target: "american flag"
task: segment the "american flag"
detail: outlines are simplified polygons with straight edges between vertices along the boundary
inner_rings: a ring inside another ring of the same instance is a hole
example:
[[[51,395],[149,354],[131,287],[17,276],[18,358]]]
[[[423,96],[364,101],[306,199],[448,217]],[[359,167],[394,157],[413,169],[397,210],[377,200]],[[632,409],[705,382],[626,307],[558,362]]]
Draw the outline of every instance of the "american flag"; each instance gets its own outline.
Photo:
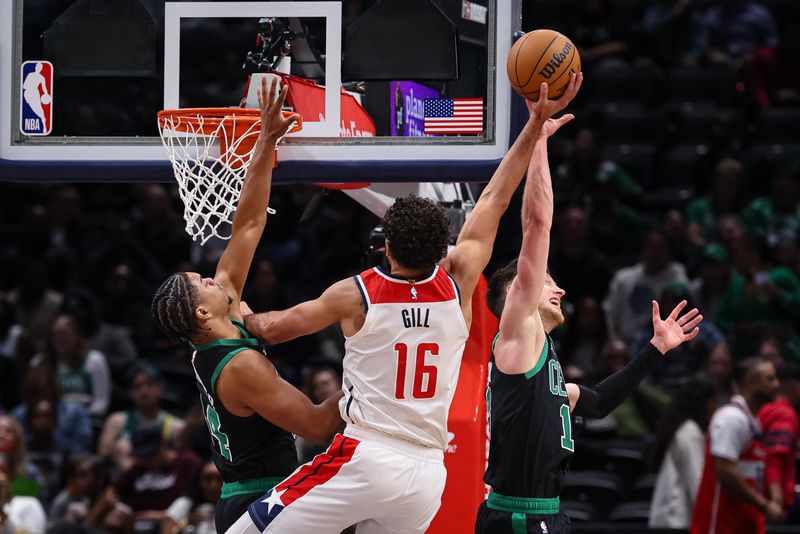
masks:
[[[483,98],[456,98],[454,99],[424,99],[424,134],[483,134]]]

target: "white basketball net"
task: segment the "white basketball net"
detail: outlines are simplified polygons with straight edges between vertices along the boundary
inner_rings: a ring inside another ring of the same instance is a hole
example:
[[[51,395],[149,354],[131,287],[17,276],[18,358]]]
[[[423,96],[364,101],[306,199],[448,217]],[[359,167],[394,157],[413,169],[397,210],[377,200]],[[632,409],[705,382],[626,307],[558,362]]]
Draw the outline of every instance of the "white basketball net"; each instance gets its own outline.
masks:
[[[186,109],[179,113],[172,113],[159,116],[160,136],[173,168],[184,207],[185,228],[195,241],[199,239],[201,246],[212,237],[229,239],[231,235],[231,226],[245,176],[260,129],[260,121],[234,115],[218,116],[206,116],[200,112],[188,114]],[[237,127],[243,131],[237,134]]]

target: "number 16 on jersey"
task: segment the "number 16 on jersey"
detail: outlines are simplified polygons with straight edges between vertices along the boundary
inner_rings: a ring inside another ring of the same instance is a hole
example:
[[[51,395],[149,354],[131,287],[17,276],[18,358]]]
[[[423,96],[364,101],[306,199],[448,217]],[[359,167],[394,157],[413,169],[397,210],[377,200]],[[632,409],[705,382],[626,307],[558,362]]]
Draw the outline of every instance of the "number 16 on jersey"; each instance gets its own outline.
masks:
[[[411,391],[411,399],[429,399],[435,397],[437,377],[437,366],[426,363],[426,356],[439,357],[439,347],[438,343],[424,342],[411,349],[416,355],[414,359],[412,372],[413,380]],[[407,387],[406,380],[409,363],[409,346],[404,343],[397,343],[394,348],[397,356],[397,367],[395,391],[395,399],[407,399]]]

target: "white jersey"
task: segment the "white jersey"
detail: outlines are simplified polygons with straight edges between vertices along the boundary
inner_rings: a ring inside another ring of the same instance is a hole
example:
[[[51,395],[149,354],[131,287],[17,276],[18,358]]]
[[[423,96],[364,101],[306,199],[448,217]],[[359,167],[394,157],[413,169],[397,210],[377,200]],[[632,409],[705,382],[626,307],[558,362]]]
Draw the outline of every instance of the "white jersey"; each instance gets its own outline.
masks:
[[[414,282],[385,273],[376,267],[354,277],[366,309],[366,319],[360,330],[345,340],[343,389],[345,394],[339,405],[342,417],[350,425],[376,431],[423,446],[444,450],[447,444],[447,422],[449,409],[456,389],[462,356],[469,333],[461,308],[459,290],[451,276],[438,266],[430,276]]]

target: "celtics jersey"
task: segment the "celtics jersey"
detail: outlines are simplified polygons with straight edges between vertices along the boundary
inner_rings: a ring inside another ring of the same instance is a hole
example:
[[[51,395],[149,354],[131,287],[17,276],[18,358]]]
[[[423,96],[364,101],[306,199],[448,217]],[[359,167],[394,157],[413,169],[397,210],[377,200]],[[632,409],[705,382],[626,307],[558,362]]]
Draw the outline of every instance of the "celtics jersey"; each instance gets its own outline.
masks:
[[[487,392],[487,406],[490,430],[490,449],[485,481],[496,493],[506,496],[530,498],[553,498],[559,495],[574,447],[568,398],[561,368],[552,345],[552,341],[547,335],[542,354],[534,368],[524,374],[506,375],[497,369],[492,355]]]
[[[298,465],[297,455],[292,434],[274,425],[257,414],[246,417],[234,415],[225,408],[215,391],[216,382],[225,365],[237,354],[245,350],[255,350],[267,357],[258,340],[249,334],[242,323],[233,320],[243,337],[234,339],[221,339],[197,346],[191,359],[201,400],[203,413],[212,437],[212,457],[225,483],[238,482],[250,479],[289,476]]]

